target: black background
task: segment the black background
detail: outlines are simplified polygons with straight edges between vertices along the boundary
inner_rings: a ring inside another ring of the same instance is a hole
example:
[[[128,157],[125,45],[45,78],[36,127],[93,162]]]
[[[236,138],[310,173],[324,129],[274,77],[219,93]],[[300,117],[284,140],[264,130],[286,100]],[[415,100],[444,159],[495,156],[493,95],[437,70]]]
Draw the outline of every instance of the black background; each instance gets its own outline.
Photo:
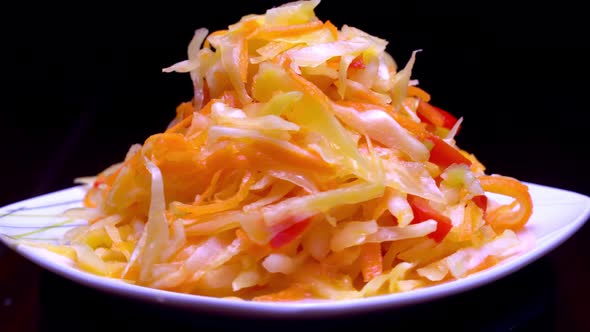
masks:
[[[2,156],[0,167],[0,205],[71,186],[74,177],[94,174],[123,158],[128,147],[165,128],[177,104],[192,98],[189,75],[161,73],[161,68],[186,58],[186,48],[195,28],[206,27],[211,31],[224,28],[247,13],[263,13],[265,9],[282,3],[278,1],[193,2],[189,5],[168,1],[129,7],[81,2],[76,5],[25,5],[4,12],[13,19],[3,21],[3,81],[0,149]],[[402,67],[414,49],[420,49],[413,75],[433,97],[432,103],[465,118],[458,145],[476,154],[488,168],[488,172],[513,176],[522,180],[589,194],[587,120],[588,41],[582,9],[565,3],[537,4],[520,8],[496,2],[476,2],[461,6],[369,1],[349,2],[324,0],[317,9],[318,16],[337,25],[348,24],[390,41],[388,50]],[[549,256],[505,281],[499,286],[430,306],[417,306],[412,313],[418,322],[423,313],[441,321],[463,315],[460,309],[473,316],[459,328],[473,330],[533,330],[589,327],[581,312],[584,299],[590,296],[587,280],[590,275],[586,225],[572,240]],[[137,309],[138,303],[122,302],[110,312],[107,304],[118,300],[66,282],[46,273],[41,278],[41,316],[47,327],[61,325],[61,321],[48,318],[56,306],[51,297],[60,295],[53,289],[76,287],[87,297],[74,297],[64,301],[81,301],[77,315],[83,315],[83,307],[98,303],[105,305],[107,316],[133,305],[137,317],[159,311]],[[516,313],[516,318],[494,321],[493,317],[507,300],[522,295],[525,314],[509,306],[501,312]],[[491,315],[474,316],[475,307]],[[155,324],[146,317],[144,323]]]

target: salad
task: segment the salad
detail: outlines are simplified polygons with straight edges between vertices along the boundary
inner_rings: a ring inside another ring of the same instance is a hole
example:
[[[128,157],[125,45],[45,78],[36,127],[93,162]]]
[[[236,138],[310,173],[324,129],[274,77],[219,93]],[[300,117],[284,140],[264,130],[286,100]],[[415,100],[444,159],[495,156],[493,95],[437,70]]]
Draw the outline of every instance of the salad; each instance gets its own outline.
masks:
[[[314,11],[320,0],[294,2],[267,10],[263,15],[246,15],[225,30],[211,32],[199,28],[188,46],[188,59],[162,70],[189,74],[193,85],[193,99],[180,105],[167,129],[146,139],[143,145],[132,145],[124,160],[89,180],[83,208],[66,211],[67,215],[88,220],[88,224],[67,232],[62,246],[49,248],[71,258],[82,270],[143,286],[186,293],[260,301],[293,301],[307,299],[352,299],[407,291],[469,276],[525,249],[524,242],[514,233],[525,225],[533,210],[527,186],[513,178],[486,174],[484,166],[473,155],[457,147],[455,140],[463,121],[430,103],[431,98],[411,76],[417,52],[400,68],[386,51],[387,41],[346,25],[339,27],[317,18]],[[488,197],[487,192],[512,197],[510,204],[498,204]]]

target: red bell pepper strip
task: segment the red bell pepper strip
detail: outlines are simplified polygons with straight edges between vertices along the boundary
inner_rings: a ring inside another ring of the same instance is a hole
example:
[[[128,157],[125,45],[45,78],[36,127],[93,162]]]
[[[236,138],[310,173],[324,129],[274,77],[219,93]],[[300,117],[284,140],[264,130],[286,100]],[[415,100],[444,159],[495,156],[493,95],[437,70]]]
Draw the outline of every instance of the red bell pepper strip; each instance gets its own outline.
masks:
[[[93,184],[93,188],[101,188],[99,187],[103,184],[105,184],[105,179],[102,177],[98,177]]]
[[[359,69],[363,69],[365,68],[365,64],[362,55],[359,55],[350,63],[349,68]]]
[[[472,201],[485,213],[487,209],[487,204],[488,200],[487,196],[483,195],[477,195],[472,198]]]
[[[310,218],[307,218],[294,224],[283,230],[278,233],[271,239],[270,244],[273,249],[277,249],[282,247],[290,243],[303,233],[308,226],[310,222]]]
[[[417,110],[417,114],[421,121],[426,122],[438,127],[443,127],[450,130],[455,125],[458,120],[450,113],[432,105],[424,101],[420,100]]]
[[[414,218],[411,223],[416,224],[431,219],[437,221],[437,229],[433,232],[427,235],[428,237],[433,239],[437,242],[441,242],[452,228],[452,223],[450,219],[431,207],[428,200],[414,195],[408,195],[408,202],[413,210]]]
[[[446,168],[452,164],[464,164],[470,167],[473,163],[467,158],[458,150],[450,145],[440,138],[432,134],[428,139],[434,143],[433,147],[430,152],[430,157],[429,161],[443,168]]]

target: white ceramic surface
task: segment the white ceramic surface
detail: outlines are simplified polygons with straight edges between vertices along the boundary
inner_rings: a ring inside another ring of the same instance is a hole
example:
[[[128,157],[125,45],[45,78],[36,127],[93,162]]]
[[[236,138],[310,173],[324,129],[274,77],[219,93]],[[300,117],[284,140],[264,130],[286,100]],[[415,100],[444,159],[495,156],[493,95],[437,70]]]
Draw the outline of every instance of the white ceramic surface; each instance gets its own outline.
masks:
[[[26,245],[18,244],[7,235],[14,236],[26,234],[47,226],[64,221],[64,224],[36,233],[20,236],[30,241],[55,242],[70,228],[83,223],[83,221],[69,221],[58,215],[67,208],[80,206],[84,191],[84,187],[76,187],[41,196],[0,208],[0,239],[17,252],[38,265],[73,281],[104,291],[147,301],[203,312],[212,312],[236,316],[281,317],[321,317],[341,315],[387,308],[393,308],[440,298],[468,290],[491,282],[516,271],[546,254],[569,238],[583,225],[590,215],[590,198],[574,192],[528,183],[534,204],[534,214],[521,235],[533,235],[536,242],[533,249],[489,269],[452,282],[402,293],[357,300],[309,302],[301,303],[263,303],[223,299],[177,293],[136,286],[112,279],[97,276],[75,269],[68,260],[46,250]]]

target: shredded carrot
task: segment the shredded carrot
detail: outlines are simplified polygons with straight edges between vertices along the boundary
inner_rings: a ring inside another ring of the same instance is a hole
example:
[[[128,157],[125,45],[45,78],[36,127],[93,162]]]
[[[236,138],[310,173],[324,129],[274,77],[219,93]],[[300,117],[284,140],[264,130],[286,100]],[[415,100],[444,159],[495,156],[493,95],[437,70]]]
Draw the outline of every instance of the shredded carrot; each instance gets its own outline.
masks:
[[[328,28],[335,40],[336,39],[337,41],[338,37],[338,31],[337,27],[330,21],[328,20],[324,23],[324,27]]]
[[[248,19],[247,19],[242,22],[242,27],[241,29],[244,35],[247,36],[252,33],[258,28],[260,27],[260,25],[256,17],[252,17]]]
[[[420,98],[421,100],[425,102],[429,102],[431,98],[431,97],[427,92],[420,88],[415,86],[409,86],[407,92],[408,96],[411,96]]]
[[[193,117],[193,113],[190,114],[190,115],[166,130],[165,133],[175,133],[180,131],[189,127],[192,121]],[[200,113],[203,114],[209,114],[211,111],[211,106],[212,106],[214,102],[220,101],[220,99],[211,99],[206,105],[201,108]],[[229,94],[228,97],[226,98],[229,98]]]
[[[495,265],[499,262],[498,258],[497,258],[493,256],[488,256],[476,267],[468,272],[468,274],[474,274],[474,273],[482,271],[491,267]]]
[[[219,30],[214,32],[213,32],[205,39],[203,47],[206,48],[211,48],[209,40],[209,38],[216,36],[219,36],[227,33],[229,31],[227,30]]]
[[[207,115],[211,113],[211,108],[214,103],[222,100],[215,98],[214,99],[210,99],[207,104],[203,106],[199,112],[200,114]]]
[[[178,132],[183,129],[186,129],[191,123],[193,118],[193,114],[188,115],[190,116],[185,117],[185,118],[166,130],[166,133],[173,133]]]
[[[323,159],[314,154],[305,154],[278,146],[268,142],[261,141],[250,144],[250,149],[245,150],[243,155],[249,155],[251,161],[255,166],[258,162],[262,163],[266,162],[269,167],[278,162],[285,163],[293,167],[300,167],[304,169],[312,169],[319,174],[328,174],[332,173],[332,167],[326,163]],[[271,158],[274,160],[267,160],[267,158]]]
[[[177,133],[184,129],[187,129],[191,124],[193,120],[193,116],[194,112],[193,112],[182,120],[166,130],[165,133]],[[205,114],[205,115],[211,113],[211,107],[215,102],[220,101],[225,101],[230,102],[231,93],[226,96],[224,93],[224,97],[229,99],[224,100],[216,99],[210,99],[205,106],[204,105],[198,113]]]
[[[291,37],[300,35],[308,33],[319,30],[324,27],[324,22],[317,20],[307,23],[293,25],[277,26],[264,26],[257,29],[248,35],[247,39],[271,39],[281,37]]]
[[[300,75],[296,73],[290,68],[289,61],[286,61],[283,66],[286,70],[291,78],[298,84],[302,91],[321,103],[324,109],[331,109],[330,101],[329,97],[317,86]]]
[[[518,205],[518,209],[514,210],[516,204],[509,204],[501,206],[493,210],[485,212],[485,220],[497,231],[507,229],[517,230],[523,227],[530,217],[533,210],[532,203],[532,199],[528,190],[528,187],[517,180],[509,177],[495,175],[491,176],[482,176],[478,178],[481,185],[484,190],[490,192],[513,197]]]
[[[303,300],[311,297],[310,287],[306,285],[295,284],[287,288],[277,292],[255,297],[251,300],[262,302],[283,302]]]
[[[382,273],[383,265],[383,258],[381,250],[381,243],[364,243],[361,248],[361,254],[360,258],[361,266],[361,271],[363,276],[363,280],[367,282],[374,278]]]
[[[200,203],[207,200],[215,191],[218,182],[221,175],[223,171],[223,169],[219,169],[221,170],[216,171],[211,180],[209,185],[202,194],[201,194],[196,198],[194,203]]]
[[[188,101],[190,102],[184,102],[179,105],[176,109],[177,119],[183,119],[191,115],[194,111],[194,109],[192,101]]]
[[[238,68],[240,76],[240,78],[242,82],[246,82],[247,81],[248,71],[249,60],[248,53],[248,44],[244,36],[239,41],[237,46],[239,49],[239,61]]]
[[[338,58],[332,58],[327,61],[326,60],[326,65],[330,68],[337,70],[339,70],[340,63],[340,59]]]
[[[182,212],[187,213],[187,217],[193,218],[232,209],[236,207],[247,197],[250,187],[253,183],[253,176],[250,174],[246,174],[243,179],[238,191],[231,197],[222,201],[216,202],[209,204],[203,205],[181,204],[177,204],[177,209]]]

